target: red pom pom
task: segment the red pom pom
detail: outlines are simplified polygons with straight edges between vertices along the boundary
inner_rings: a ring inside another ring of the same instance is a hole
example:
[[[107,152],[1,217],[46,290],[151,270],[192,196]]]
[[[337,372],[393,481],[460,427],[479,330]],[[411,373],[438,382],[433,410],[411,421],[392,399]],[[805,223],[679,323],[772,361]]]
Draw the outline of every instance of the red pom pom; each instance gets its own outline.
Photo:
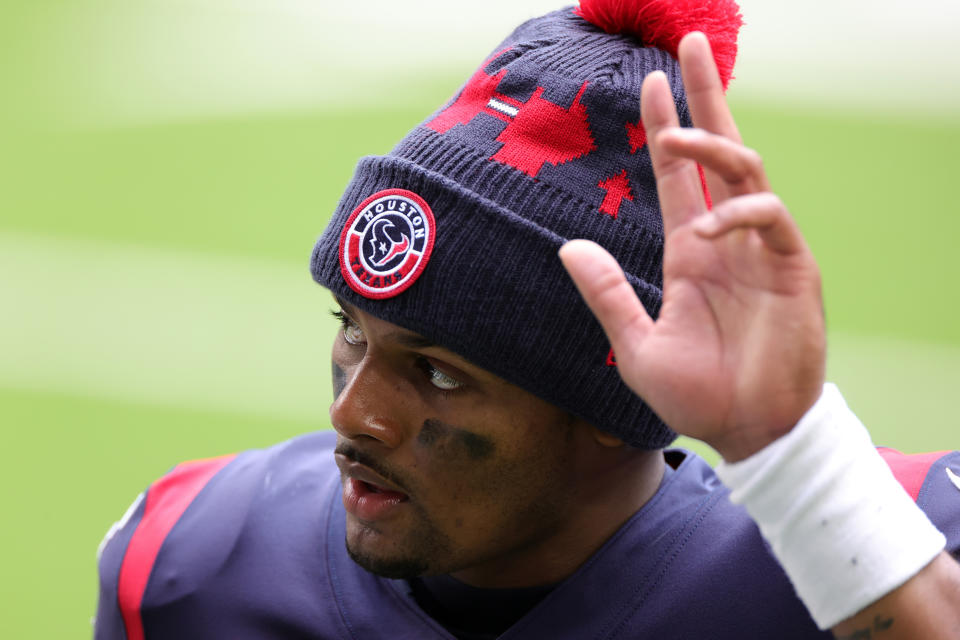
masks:
[[[580,0],[580,7],[575,10],[578,15],[609,33],[633,35],[644,44],[662,49],[676,57],[679,43],[683,36],[693,31],[703,31],[709,41],[725,89],[730,80],[737,53],[737,36],[743,21],[735,0]]]

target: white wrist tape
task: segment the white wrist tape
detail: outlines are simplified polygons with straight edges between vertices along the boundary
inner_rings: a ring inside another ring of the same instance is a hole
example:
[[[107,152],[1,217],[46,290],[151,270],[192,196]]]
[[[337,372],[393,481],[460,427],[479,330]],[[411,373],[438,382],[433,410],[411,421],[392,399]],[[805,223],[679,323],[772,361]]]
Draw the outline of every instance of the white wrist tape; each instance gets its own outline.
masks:
[[[903,584],[930,562],[945,547],[945,539],[903,489],[876,450],[864,426],[847,406],[835,385],[827,384],[819,400],[789,433],[743,461],[731,464],[721,462],[716,471],[722,481],[732,490],[731,501],[742,504],[758,526],[820,629],[831,628]]]

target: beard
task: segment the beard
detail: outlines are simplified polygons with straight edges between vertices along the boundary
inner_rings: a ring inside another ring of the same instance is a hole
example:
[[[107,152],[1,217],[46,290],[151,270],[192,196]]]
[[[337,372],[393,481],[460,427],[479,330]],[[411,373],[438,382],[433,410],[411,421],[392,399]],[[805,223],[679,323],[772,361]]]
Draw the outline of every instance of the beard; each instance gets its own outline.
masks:
[[[368,535],[357,534],[352,538],[350,534],[351,522],[347,524],[348,533],[345,537],[345,545],[349,557],[362,568],[378,576],[393,579],[409,579],[421,576],[448,572],[457,568],[451,552],[454,547],[450,538],[439,529],[419,505],[411,504],[417,514],[417,519],[409,529],[402,533],[397,533],[392,544],[376,544],[383,533],[374,525],[352,523]]]
[[[422,575],[428,572],[430,568],[430,564],[425,558],[412,556],[393,558],[383,558],[352,549],[347,542],[347,552],[351,559],[367,571],[381,577],[393,579],[411,579]]]

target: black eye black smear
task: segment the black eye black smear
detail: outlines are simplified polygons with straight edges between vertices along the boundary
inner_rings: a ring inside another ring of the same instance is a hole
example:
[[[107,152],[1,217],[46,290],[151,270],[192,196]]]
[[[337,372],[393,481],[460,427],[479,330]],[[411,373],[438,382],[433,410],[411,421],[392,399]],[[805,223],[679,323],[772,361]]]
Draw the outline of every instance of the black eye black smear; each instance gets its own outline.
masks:
[[[487,437],[442,422],[434,419],[426,419],[416,440],[425,447],[436,447],[449,456],[456,456],[461,452],[474,462],[489,458],[495,450],[495,443]]]
[[[335,401],[337,399],[345,387],[346,383],[346,373],[334,362],[332,362],[332,376],[333,396]]]

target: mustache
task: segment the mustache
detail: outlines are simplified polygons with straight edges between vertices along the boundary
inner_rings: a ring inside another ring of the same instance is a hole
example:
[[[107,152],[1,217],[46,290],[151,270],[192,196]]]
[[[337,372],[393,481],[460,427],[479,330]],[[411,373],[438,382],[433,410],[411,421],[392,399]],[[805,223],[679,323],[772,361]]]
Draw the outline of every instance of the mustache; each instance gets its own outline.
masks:
[[[338,442],[333,453],[342,455],[354,462],[364,465],[380,475],[400,489],[407,493],[407,489],[406,482],[391,469],[386,466],[377,458],[345,442]]]

